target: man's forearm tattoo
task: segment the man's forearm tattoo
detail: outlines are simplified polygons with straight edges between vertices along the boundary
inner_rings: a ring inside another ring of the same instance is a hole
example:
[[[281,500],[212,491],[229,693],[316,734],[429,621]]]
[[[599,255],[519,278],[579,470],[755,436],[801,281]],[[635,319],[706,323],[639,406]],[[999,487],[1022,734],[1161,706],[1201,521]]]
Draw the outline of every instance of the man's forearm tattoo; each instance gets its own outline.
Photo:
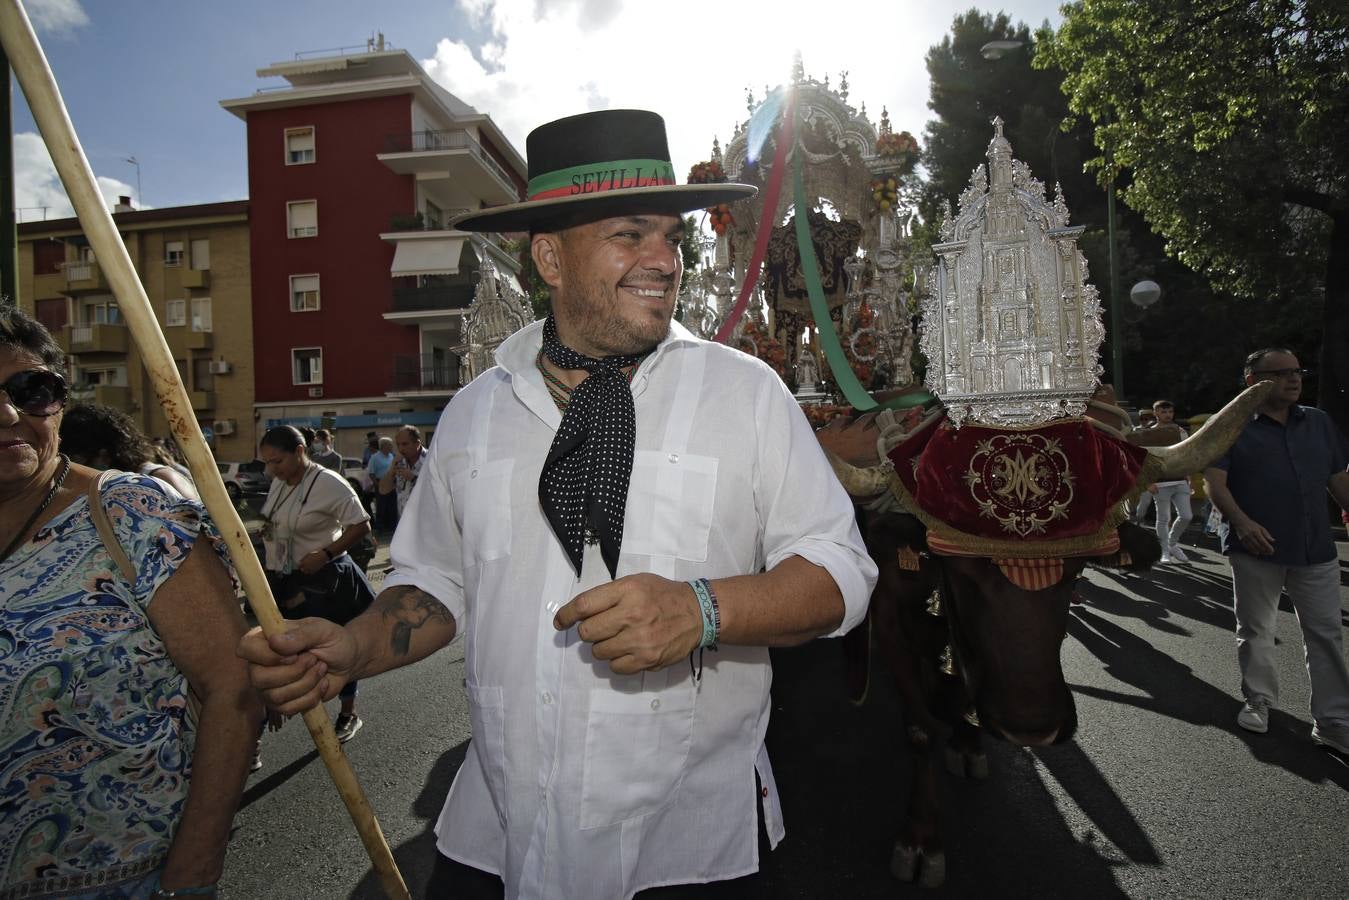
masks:
[[[413,586],[397,586],[382,592],[376,602],[376,607],[384,618],[394,620],[391,636],[391,649],[396,656],[404,656],[408,654],[413,633],[432,619],[453,624],[453,618],[448,609],[435,597]]]

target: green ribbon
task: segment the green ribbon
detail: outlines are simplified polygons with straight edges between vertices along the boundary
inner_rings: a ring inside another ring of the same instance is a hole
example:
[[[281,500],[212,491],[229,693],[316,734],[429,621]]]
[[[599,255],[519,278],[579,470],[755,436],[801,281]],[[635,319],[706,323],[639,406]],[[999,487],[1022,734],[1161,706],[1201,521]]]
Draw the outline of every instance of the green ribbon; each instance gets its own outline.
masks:
[[[864,388],[854,373],[843,349],[828,309],[819,270],[819,264],[809,229],[808,212],[802,169],[801,153],[794,153],[793,180],[795,212],[795,228],[802,270],[813,315],[818,328],[821,346],[835,381],[849,404],[861,413],[879,409],[903,409],[926,404],[936,399],[930,392],[922,391],[902,395],[881,404]]]

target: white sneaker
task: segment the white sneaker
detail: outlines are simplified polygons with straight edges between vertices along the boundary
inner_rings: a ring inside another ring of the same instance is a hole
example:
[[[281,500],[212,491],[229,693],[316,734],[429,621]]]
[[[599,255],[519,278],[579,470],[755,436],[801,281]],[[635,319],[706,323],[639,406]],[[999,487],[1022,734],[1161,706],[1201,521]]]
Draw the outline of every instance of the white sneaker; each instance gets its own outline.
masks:
[[[1237,724],[1245,730],[1256,733],[1266,733],[1268,729],[1268,701],[1260,699],[1246,701],[1237,717]]]
[[[1323,726],[1318,724],[1313,727],[1311,736],[1315,743],[1331,748],[1349,757],[1349,726],[1341,725],[1327,725]]]
[[[1168,564],[1172,562],[1172,558],[1169,552],[1163,551],[1160,558],[1159,563]]]
[[[1186,563],[1190,560],[1179,545],[1171,545],[1169,552],[1170,561],[1178,563]]]

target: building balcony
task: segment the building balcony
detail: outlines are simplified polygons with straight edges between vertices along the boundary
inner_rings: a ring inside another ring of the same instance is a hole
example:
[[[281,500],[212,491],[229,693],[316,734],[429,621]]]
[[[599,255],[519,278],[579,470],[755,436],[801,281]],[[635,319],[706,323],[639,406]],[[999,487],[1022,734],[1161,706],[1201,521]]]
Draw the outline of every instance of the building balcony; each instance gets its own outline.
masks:
[[[389,395],[407,397],[448,396],[461,386],[459,379],[459,358],[452,353],[442,354],[400,355],[394,357],[393,375]]]
[[[101,353],[123,354],[127,352],[129,338],[126,328],[120,324],[103,324],[68,325],[57,338],[65,353],[72,355]]]
[[[123,385],[98,384],[93,386],[93,394],[92,399],[94,403],[126,411],[130,406],[131,398],[130,387]]]
[[[482,146],[472,134],[464,130],[432,131],[427,130],[386,136],[385,151],[377,157],[397,174],[449,178],[490,204],[514,202],[520,198],[511,176]]]
[[[192,408],[195,412],[208,412],[214,409],[215,401],[215,393],[212,391],[192,391],[190,394],[190,400]]]
[[[391,311],[397,313],[434,312],[444,313],[461,311],[468,308],[474,298],[475,284],[461,284],[438,285],[410,288],[401,288],[395,287],[392,291]]]
[[[175,358],[186,358],[188,351],[196,350],[203,351],[209,351],[213,349],[213,337],[212,332],[194,331],[184,326],[165,328],[166,340]]]
[[[206,269],[189,269],[185,268],[180,270],[181,287],[185,289],[199,289],[208,288],[210,284],[210,271]]]
[[[78,294],[95,292],[106,293],[110,290],[106,277],[97,262],[91,261],[65,263],[62,267],[62,271],[65,281],[64,292],[68,294]]]

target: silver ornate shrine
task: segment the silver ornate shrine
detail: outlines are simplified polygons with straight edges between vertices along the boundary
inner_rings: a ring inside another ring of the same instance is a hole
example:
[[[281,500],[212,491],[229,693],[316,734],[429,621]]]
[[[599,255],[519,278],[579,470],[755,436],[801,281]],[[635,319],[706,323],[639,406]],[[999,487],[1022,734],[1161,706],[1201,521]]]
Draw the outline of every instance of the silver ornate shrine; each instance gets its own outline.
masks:
[[[806,215],[819,260],[827,307],[857,375],[867,385],[889,389],[912,384],[913,307],[906,285],[912,254],[910,226],[917,197],[916,165],[919,145],[905,132],[901,136],[913,145],[888,150],[901,135],[893,133],[887,112],[882,112],[879,128],[869,119],[865,104],[851,105],[846,71],[835,86],[807,75],[798,53],[789,87],[796,95],[796,128],[786,158],[789,166],[800,156],[808,210],[796,210],[789,179],[774,209],[765,209],[764,187],[770,179],[777,132],[775,127],[762,147],[752,148],[749,123],[739,124],[725,150],[714,140],[711,160],[724,168],[729,179],[758,185],[762,191],[754,199],[731,206],[734,222],[726,231],[704,242],[702,270],[684,281],[682,323],[699,336],[711,337],[728,313],[745,279],[760,222],[765,217],[775,224],[750,310],[728,343],[766,359],[767,355],[748,332],[781,345],[781,373],[805,403],[827,399],[817,388],[827,371],[818,353],[818,328],[806,294],[791,216]],[[876,185],[891,179],[889,199],[882,205],[874,199]],[[761,106],[750,93],[746,109],[752,118]],[[775,93],[764,87],[765,103]]]
[[[463,318],[462,327],[463,343],[453,349],[460,358],[460,383],[465,385],[478,375],[494,365],[496,348],[512,334],[532,322],[534,318],[530,302],[515,286],[514,279],[499,272],[491,259],[484,254],[480,262],[479,279],[472,302]]]
[[[1003,121],[996,117],[986,165],[975,167],[969,186],[959,198],[959,213],[953,219],[948,205],[940,231],[941,242],[931,247],[938,261],[927,279],[927,295],[923,300],[919,343],[928,360],[926,386],[945,403],[951,421],[958,426],[966,421],[1001,426],[1026,426],[1083,413],[1102,373],[1096,355],[1104,336],[1097,290],[1086,282],[1088,265],[1076,245],[1084,226],[1068,227],[1069,213],[1059,186],[1052,201],[1047,200],[1044,185],[1031,175],[1028,165],[1012,157],[1012,147],[1002,133]]]

